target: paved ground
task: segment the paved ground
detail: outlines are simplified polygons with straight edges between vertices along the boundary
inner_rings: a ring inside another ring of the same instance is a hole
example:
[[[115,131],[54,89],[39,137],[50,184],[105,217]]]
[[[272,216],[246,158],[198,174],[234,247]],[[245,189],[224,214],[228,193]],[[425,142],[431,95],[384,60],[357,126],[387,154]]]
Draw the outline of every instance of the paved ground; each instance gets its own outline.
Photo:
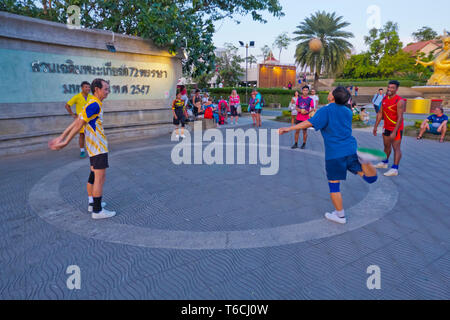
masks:
[[[85,183],[88,176],[88,160],[79,160],[76,148],[56,152],[43,152],[0,159],[0,299],[450,299],[450,215],[448,174],[450,165],[450,145],[405,137],[399,178],[382,178],[372,188],[353,175],[343,185],[344,203],[349,213],[349,225],[344,227],[334,225],[322,219],[324,212],[331,209],[324,170],[322,140],[320,134],[310,131],[307,151],[291,151],[292,135],[280,137],[280,169],[276,176],[261,176],[259,165],[173,165],[170,156],[173,143],[168,137],[111,143],[110,167],[104,197],[109,207],[118,211],[118,216],[109,221],[91,221],[86,211]],[[81,290],[68,290],[66,268],[71,265],[79,266],[81,273]],[[381,290],[367,290],[367,267],[378,265],[381,271]],[[376,138],[365,132],[354,131],[360,145],[381,148],[381,137]],[[264,127],[278,128],[280,123],[265,121]],[[241,124],[248,123],[248,119],[242,119]]]

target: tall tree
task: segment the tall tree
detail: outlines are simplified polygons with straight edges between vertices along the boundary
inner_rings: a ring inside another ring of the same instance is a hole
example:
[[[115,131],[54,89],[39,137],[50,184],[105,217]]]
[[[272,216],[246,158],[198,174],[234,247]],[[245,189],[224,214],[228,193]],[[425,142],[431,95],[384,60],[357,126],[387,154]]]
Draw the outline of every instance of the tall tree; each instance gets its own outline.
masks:
[[[238,55],[238,48],[230,43],[225,43],[224,46],[225,49],[217,59],[217,68],[220,80],[223,81],[224,86],[234,86],[239,83],[241,78],[244,74],[244,70],[240,64],[246,60]]]
[[[302,68],[308,67],[314,74],[314,84],[316,88],[321,71],[328,74],[334,74],[341,70],[345,62],[346,58],[350,55],[352,44],[346,40],[353,37],[352,33],[342,30],[351,24],[344,21],[342,16],[337,16],[336,12],[330,13],[318,11],[312,17],[308,18],[301,22],[294,34],[297,36],[292,40],[299,41],[296,48],[295,58],[298,65]],[[309,43],[312,38],[317,38],[321,40],[322,44],[322,49],[318,52],[314,52],[310,50]]]
[[[252,65],[252,64],[256,64],[257,62],[257,58],[253,55],[251,55],[247,57],[247,61],[250,66],[251,69]]]
[[[287,49],[291,41],[292,40],[288,37],[288,33],[286,32],[283,33],[277,36],[273,45],[274,47],[279,49],[279,61],[281,61],[281,53],[283,49]]]
[[[28,16],[66,23],[68,15],[66,10],[71,5],[78,5],[81,10],[81,25],[85,28],[94,28],[108,30],[119,33],[137,36],[152,40],[154,44],[162,48],[166,48],[171,52],[176,52],[185,46],[189,57],[183,63],[184,73],[195,77],[206,72],[212,72],[215,67],[214,45],[212,39],[215,29],[214,24],[226,18],[240,17],[250,14],[254,20],[265,23],[262,13],[266,11],[276,17],[284,16],[279,0],[231,0],[227,1],[219,0],[117,0],[98,1],[88,0],[45,0],[41,1],[29,0],[1,0],[0,5],[0,10]]]
[[[388,55],[392,56],[399,52],[403,46],[398,33],[398,24],[391,21],[389,21],[380,29],[373,29],[369,31],[369,36],[365,36],[364,40],[367,46],[368,45],[371,58],[374,63],[379,63],[382,58]]]
[[[361,54],[351,56],[347,61],[344,67],[342,75],[345,78],[386,78],[394,76],[407,76],[419,80],[428,76],[430,70],[422,66],[415,66],[415,58],[402,50],[403,45],[399,37],[397,24],[389,20],[381,29],[373,29],[369,31],[369,35],[365,37],[365,42],[368,46],[369,50]]]
[[[422,41],[426,41],[435,39],[438,37],[438,33],[436,32],[431,28],[426,26],[425,26],[413,33],[412,34],[413,37],[415,41],[419,42]]]
[[[271,49],[268,45],[264,45],[261,49],[261,55],[263,58],[263,60],[267,60],[266,59],[271,51]]]

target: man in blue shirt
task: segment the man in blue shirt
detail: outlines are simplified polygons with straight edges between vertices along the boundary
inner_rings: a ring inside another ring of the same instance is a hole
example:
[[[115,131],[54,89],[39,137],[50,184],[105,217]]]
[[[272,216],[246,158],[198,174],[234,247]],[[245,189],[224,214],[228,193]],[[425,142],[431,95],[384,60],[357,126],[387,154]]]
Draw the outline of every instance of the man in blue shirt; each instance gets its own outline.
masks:
[[[335,208],[334,212],[325,214],[326,219],[341,224],[345,224],[346,220],[342,197],[340,190],[340,180],[346,180],[347,175],[347,171],[360,175],[365,181],[371,184],[376,182],[377,178],[377,171],[370,162],[385,159],[386,155],[382,151],[367,149],[357,149],[357,141],[352,135],[352,119],[353,115],[351,110],[345,106],[351,95],[345,87],[337,87],[329,97],[330,104],[318,110],[313,118],[291,127],[281,128],[278,130],[280,135],[284,134],[290,131],[305,129],[312,127],[317,130],[320,130],[324,140],[325,148],[326,171],[329,182],[330,192],[331,199]]]
[[[376,113],[377,113],[380,111],[382,103],[382,101],[385,96],[381,87],[378,91],[378,93],[373,96],[372,102],[374,106]]]
[[[416,140],[422,139],[423,134],[426,132],[441,136],[440,138],[440,142],[443,143],[446,135],[448,120],[448,116],[443,113],[443,108],[440,106],[436,108],[434,114],[431,115],[422,123],[419,135]]]

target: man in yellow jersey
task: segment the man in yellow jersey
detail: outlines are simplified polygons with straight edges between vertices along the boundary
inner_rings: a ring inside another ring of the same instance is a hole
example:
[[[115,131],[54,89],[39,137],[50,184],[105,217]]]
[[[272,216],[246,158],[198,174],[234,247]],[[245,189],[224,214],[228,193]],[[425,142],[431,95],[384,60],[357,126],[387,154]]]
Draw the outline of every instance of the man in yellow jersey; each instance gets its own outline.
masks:
[[[87,189],[89,200],[88,211],[92,213],[92,219],[103,219],[113,217],[116,213],[113,211],[109,211],[104,208],[105,204],[101,202],[106,174],[106,168],[108,168],[108,146],[103,127],[103,116],[102,101],[107,98],[109,91],[109,85],[104,79],[96,79],[91,83],[92,98],[89,100],[77,119],[58,137],[49,142],[49,148],[53,150],[60,150],[66,146],[82,127],[85,127],[86,146],[90,159],[91,170],[87,185]]]
[[[76,119],[83,109],[86,104],[92,97],[90,93],[90,83],[84,80],[81,84],[81,92],[72,97],[67,103],[65,107],[69,114]],[[84,125],[80,131],[79,137],[80,155],[81,159],[86,157],[85,149],[84,148],[85,140],[84,129]],[[76,114],[74,114],[71,108],[74,104],[76,106],[75,110]]]

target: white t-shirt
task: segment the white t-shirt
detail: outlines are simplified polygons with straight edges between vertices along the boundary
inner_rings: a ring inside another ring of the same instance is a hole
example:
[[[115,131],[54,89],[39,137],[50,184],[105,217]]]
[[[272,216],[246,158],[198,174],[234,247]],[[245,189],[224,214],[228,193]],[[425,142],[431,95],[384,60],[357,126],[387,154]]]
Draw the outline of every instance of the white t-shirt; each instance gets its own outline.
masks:
[[[317,109],[319,102],[319,97],[316,95],[311,95],[310,97],[314,102],[314,108]]]

